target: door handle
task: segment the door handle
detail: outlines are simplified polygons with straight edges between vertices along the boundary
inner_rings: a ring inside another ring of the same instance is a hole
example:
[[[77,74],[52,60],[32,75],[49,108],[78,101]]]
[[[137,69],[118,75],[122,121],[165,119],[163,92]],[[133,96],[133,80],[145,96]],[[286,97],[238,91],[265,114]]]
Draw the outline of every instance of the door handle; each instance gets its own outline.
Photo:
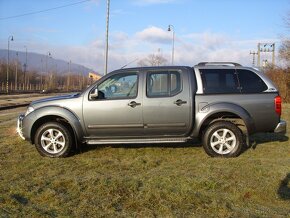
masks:
[[[181,106],[182,104],[186,104],[187,102],[188,101],[184,101],[180,99],[177,100],[173,103],[177,105],[177,106]]]
[[[141,104],[142,103],[138,103],[134,101],[130,101],[132,102],[128,103],[128,107],[129,106],[133,108],[137,107],[135,106],[140,106]]]

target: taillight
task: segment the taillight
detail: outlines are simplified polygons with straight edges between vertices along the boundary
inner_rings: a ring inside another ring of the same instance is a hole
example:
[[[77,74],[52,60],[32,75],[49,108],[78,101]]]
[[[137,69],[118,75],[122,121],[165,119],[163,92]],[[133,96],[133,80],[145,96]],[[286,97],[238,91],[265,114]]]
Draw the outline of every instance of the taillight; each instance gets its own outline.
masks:
[[[281,106],[282,102],[281,97],[280,96],[276,96],[274,102],[275,100],[275,109],[276,113],[280,116],[282,111],[282,104]]]

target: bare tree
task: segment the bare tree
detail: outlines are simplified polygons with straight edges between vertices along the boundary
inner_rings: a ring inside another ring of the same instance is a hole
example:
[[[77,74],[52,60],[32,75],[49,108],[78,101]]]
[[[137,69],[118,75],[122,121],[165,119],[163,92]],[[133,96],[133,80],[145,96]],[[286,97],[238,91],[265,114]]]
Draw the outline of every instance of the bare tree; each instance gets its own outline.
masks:
[[[143,67],[148,66],[147,63],[145,59],[142,59],[138,61],[137,64],[139,67]]]
[[[287,15],[284,19],[285,20],[286,28],[290,28],[290,10]]]
[[[142,67],[143,66],[160,66],[164,65],[168,62],[167,59],[162,56],[162,55],[151,54],[149,55],[145,58],[144,58],[139,61],[138,61],[137,65]]]
[[[290,68],[290,38],[288,37],[286,37],[283,41],[282,39],[281,45],[279,49],[279,57],[283,60],[284,60],[288,68],[289,66]],[[290,13],[289,11],[287,15],[284,19],[285,21],[285,25],[288,30],[290,30]]]
[[[287,67],[290,67],[290,39],[285,39],[287,40],[283,40],[281,45],[279,49],[279,57],[283,60],[284,60],[287,65]]]

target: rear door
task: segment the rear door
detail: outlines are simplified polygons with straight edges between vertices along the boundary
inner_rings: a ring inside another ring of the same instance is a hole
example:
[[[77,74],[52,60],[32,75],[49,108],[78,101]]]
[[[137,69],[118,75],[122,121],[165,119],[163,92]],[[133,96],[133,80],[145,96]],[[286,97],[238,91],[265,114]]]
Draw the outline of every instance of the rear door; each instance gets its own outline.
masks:
[[[143,108],[144,130],[145,135],[150,136],[159,136],[163,137],[170,136],[178,136],[185,135],[188,131],[191,125],[192,121],[191,115],[192,101],[190,93],[191,91],[189,84],[190,79],[188,73],[178,69],[172,69],[170,70],[155,70],[146,72],[146,87],[144,87]]]

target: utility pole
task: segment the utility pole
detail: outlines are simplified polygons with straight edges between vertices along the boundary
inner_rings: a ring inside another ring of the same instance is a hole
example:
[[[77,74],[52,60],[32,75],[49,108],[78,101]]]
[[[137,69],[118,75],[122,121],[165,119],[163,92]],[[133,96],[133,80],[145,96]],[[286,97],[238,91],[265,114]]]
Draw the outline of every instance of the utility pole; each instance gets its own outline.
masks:
[[[174,49],[175,35],[174,26],[170,24],[168,27],[168,30],[169,32],[172,31],[172,65],[174,65]]]
[[[275,43],[258,43],[258,67],[261,67],[261,53],[272,53],[272,66],[275,66]]]
[[[9,36],[8,39],[8,47],[7,62],[7,71],[6,86],[6,91],[8,95],[9,92],[9,53],[10,41],[11,41],[15,40],[13,38],[13,36]]]
[[[106,43],[105,58],[105,74],[107,74],[108,70],[108,53],[109,41],[108,43],[109,39],[108,40],[109,36],[109,20],[110,4],[110,0],[107,0],[107,14],[106,29]]]
[[[67,63],[68,65],[68,70],[67,83],[67,92],[69,90],[70,84],[70,78],[71,64],[71,60]]]
[[[46,59],[46,72],[48,75],[48,71],[47,64],[48,66],[47,62],[47,58],[50,57],[51,57],[51,53],[49,52],[47,52]]]
[[[258,58],[257,62],[258,62],[257,66],[260,67],[261,54],[259,53],[261,52],[260,47],[261,43],[258,43],[258,44],[257,48],[258,46],[257,51],[258,55],[257,53],[258,57]]]
[[[271,45],[272,49],[272,65],[275,66],[275,43],[274,43]]]
[[[40,81],[41,85],[40,83],[40,89],[43,90],[42,86],[43,87],[42,75],[43,77],[43,60],[41,57],[41,83]]]
[[[26,77],[27,63],[27,46],[24,46],[25,48],[26,60],[24,66],[24,91],[26,87]]]
[[[18,68],[17,69],[18,65],[18,52],[16,52],[16,63],[15,76],[15,91],[17,91],[17,82],[18,70],[17,72]]]
[[[252,64],[252,66],[255,66],[255,55],[258,55],[258,52],[254,52],[250,51],[250,55],[254,56],[253,57]]]
[[[48,66],[48,59],[47,61],[48,57],[51,57],[51,53],[49,52],[47,52],[46,57],[46,73],[48,77],[48,79],[49,80]],[[48,81],[48,85],[49,85],[49,81]],[[49,88],[48,86],[47,88]]]

